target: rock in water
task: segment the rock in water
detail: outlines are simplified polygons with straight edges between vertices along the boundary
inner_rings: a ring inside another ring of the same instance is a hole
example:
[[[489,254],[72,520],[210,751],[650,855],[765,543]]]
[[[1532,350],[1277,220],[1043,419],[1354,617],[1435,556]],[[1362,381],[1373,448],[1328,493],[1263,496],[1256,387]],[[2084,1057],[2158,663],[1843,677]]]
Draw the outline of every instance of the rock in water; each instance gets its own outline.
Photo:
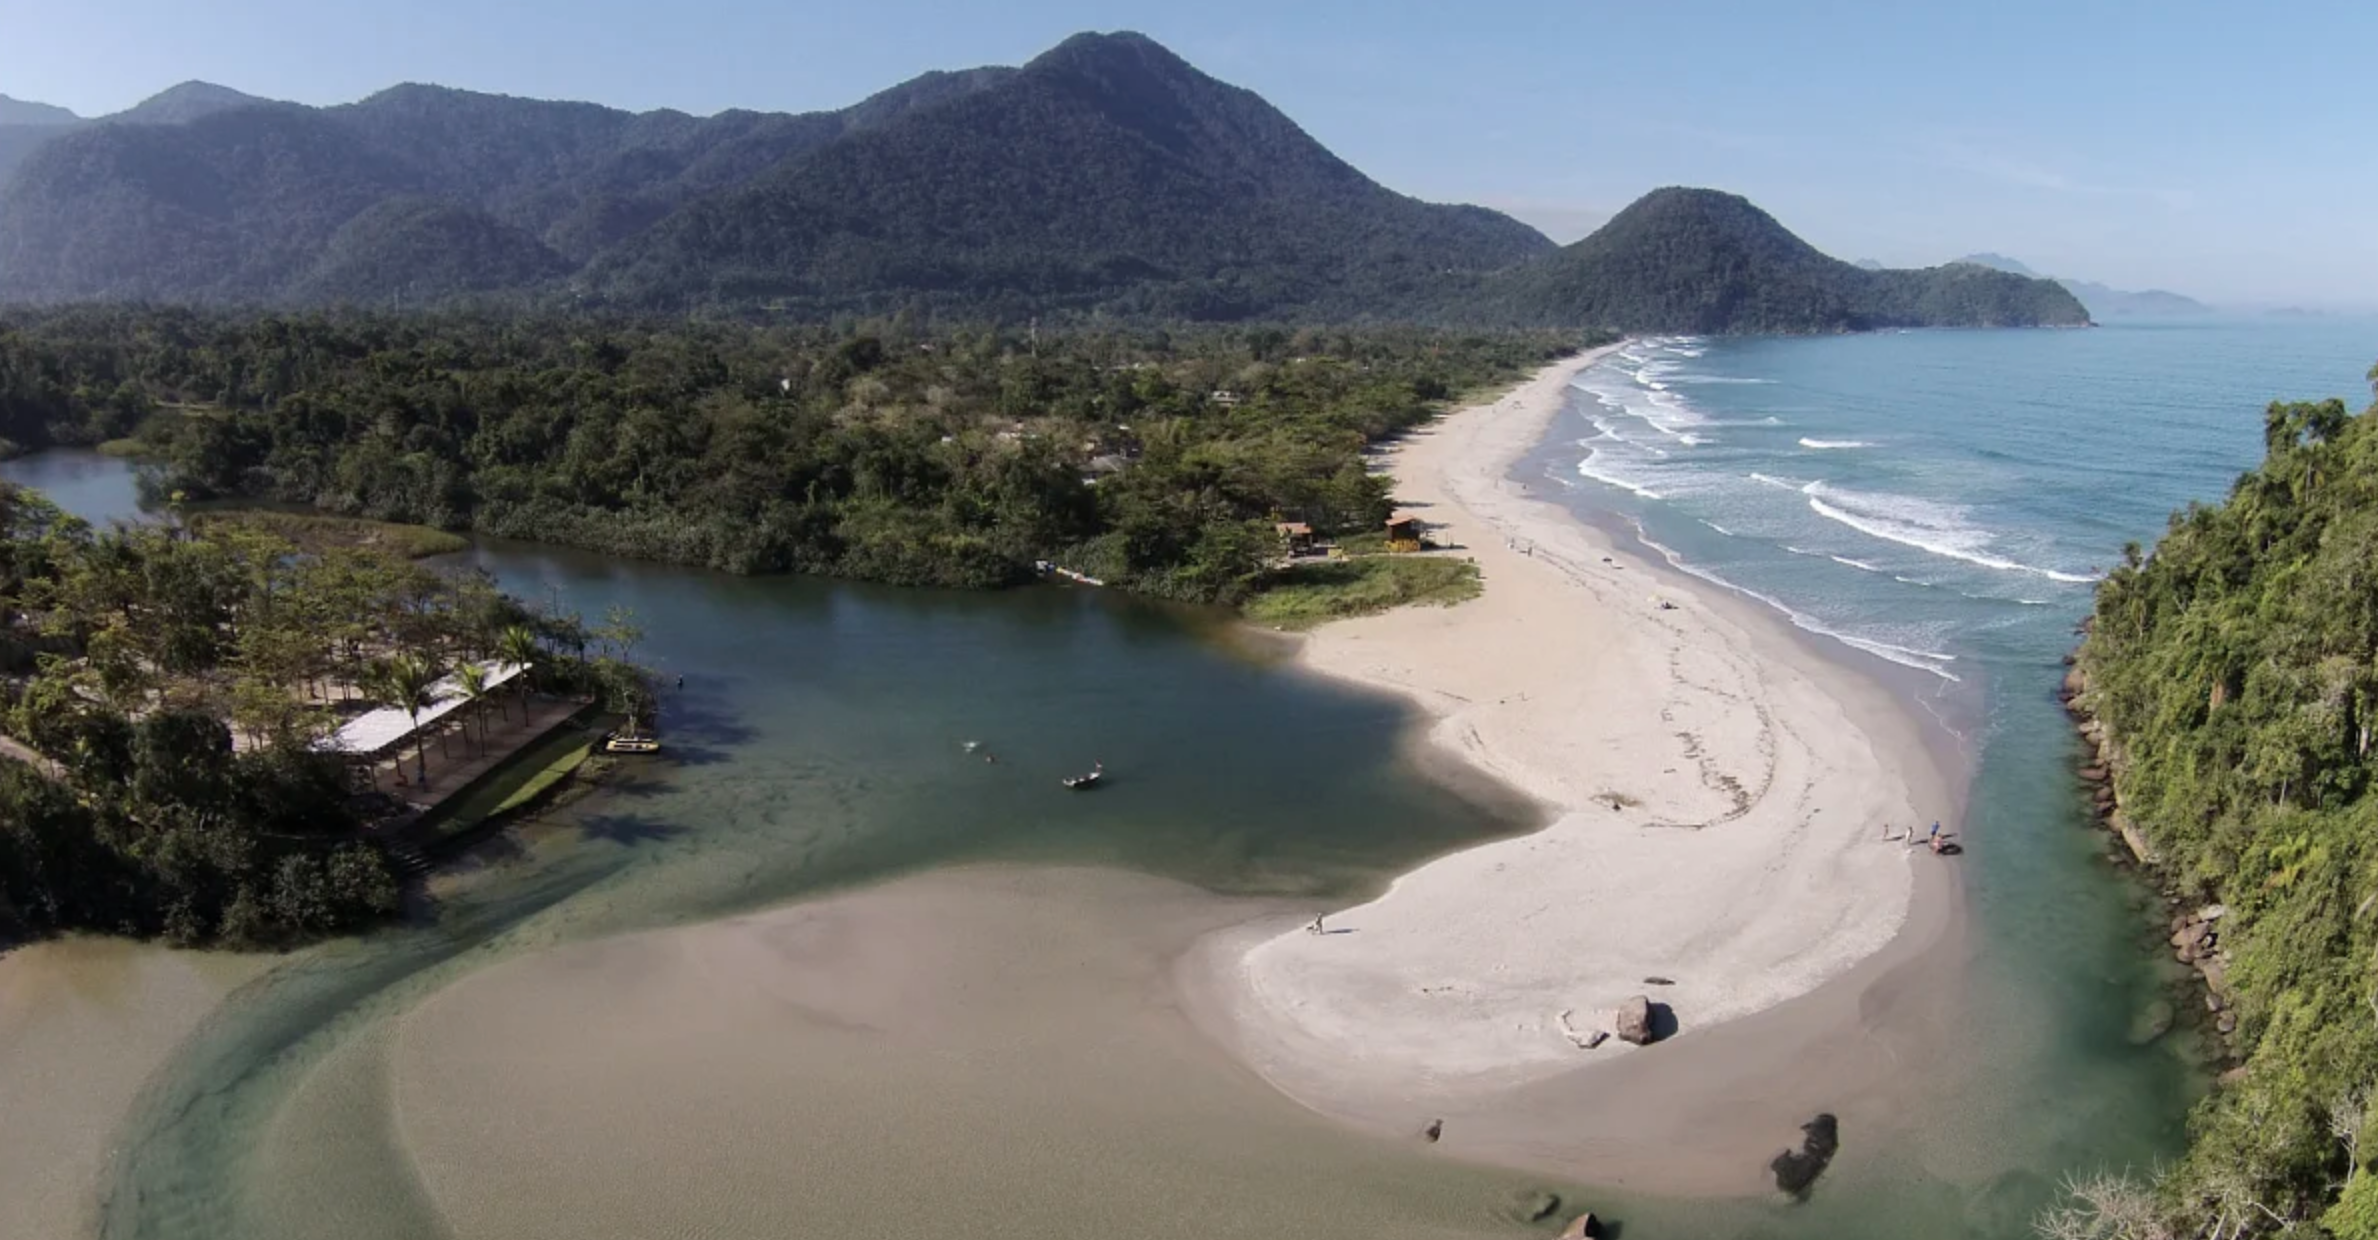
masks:
[[[1431,1143],[1435,1143],[1441,1138],[1443,1127],[1443,1119],[1432,1119],[1426,1126],[1423,1131],[1424,1138]]]
[[[2158,998],[2151,1002],[2134,1017],[2129,1034],[2129,1040],[2132,1045],[2146,1045],[2160,1038],[2170,1030],[2176,1017],[2174,1006],[2168,999]]]
[[[1815,1182],[1829,1164],[1839,1147],[1837,1117],[1823,1112],[1801,1127],[1804,1135],[1801,1149],[1797,1152],[1789,1150],[1779,1153],[1770,1165],[1779,1189],[1797,1200],[1804,1200]]]
[[[1621,1040],[1637,1045],[1648,1045],[1654,1038],[1651,1016],[1651,1005],[1648,996],[1638,994],[1627,999],[1617,1010],[1615,1021],[1615,1033]]]

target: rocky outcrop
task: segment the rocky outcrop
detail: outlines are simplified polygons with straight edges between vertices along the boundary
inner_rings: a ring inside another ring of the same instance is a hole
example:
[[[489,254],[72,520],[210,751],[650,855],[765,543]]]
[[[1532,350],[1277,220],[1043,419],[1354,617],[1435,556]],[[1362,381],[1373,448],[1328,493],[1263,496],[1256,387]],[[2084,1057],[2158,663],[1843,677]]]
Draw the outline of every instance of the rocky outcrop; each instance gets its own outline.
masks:
[[[2151,869],[2157,860],[2149,841],[2122,808],[2118,787],[2127,759],[2118,738],[2091,705],[2087,669],[2073,656],[2067,656],[2068,669],[2059,694],[2089,752],[2078,774],[2098,818],[2121,838],[2130,857]],[[2223,944],[2220,923],[2229,910],[2217,903],[2188,910],[2176,892],[2164,897],[2172,912],[2166,941],[2178,962],[2194,969],[2204,985],[2203,1001],[2214,1031],[2225,1040],[2235,1031],[2237,1021],[2223,989],[2231,958]]]
[[[1649,1045],[1656,1037],[1652,1017],[1652,1004],[1647,996],[1638,994],[1629,998],[1617,1009],[1614,1022],[1616,1036],[1626,1042],[1636,1045]]]
[[[1769,1164],[1778,1188],[1791,1197],[1804,1200],[1839,1149],[1838,1119],[1830,1113],[1821,1113],[1802,1127],[1803,1138],[1799,1151],[1787,1150],[1779,1153]]]

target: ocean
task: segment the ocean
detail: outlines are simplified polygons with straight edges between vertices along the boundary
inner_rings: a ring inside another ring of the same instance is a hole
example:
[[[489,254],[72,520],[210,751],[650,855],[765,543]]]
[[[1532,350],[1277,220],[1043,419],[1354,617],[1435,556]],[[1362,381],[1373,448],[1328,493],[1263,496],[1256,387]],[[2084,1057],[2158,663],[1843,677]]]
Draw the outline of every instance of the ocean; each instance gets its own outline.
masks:
[[[1973,930],[1967,1020],[1939,1059],[1965,1083],[1895,1170],[1869,1180],[1865,1205],[1926,1234],[2017,1235],[2063,1173],[2094,1168],[2144,1169],[2184,1148],[2186,1111],[2207,1085],[2205,1014],[2161,943],[2164,902],[2110,859],[2110,835],[2093,827],[2075,772],[2080,748],[2055,693],[2097,580],[2133,540],[2150,548],[2176,508],[2219,499],[2262,455],[2262,412],[2271,401],[2341,398],[2357,413],[2371,402],[2366,373],[2378,354],[2378,320],[2273,318],[2130,323],[2065,331],[1924,331],[1808,339],[1648,339],[1580,375],[1568,408],[1517,478],[1688,573],[1759,598],[1815,641],[1901,687],[1969,763],[1963,886]],[[1955,1206],[1925,1183],[1943,1172],[1969,1186]],[[1864,1234],[1849,1212],[1837,1234]]]
[[[1637,522],[1645,540],[1679,567],[1765,599],[1800,627],[1954,683],[2063,653],[2071,621],[2088,607],[2091,585],[2133,539],[2151,545],[2171,511],[2193,500],[2212,502],[2261,455],[2261,414],[2268,401],[2343,397],[2356,412],[2369,401],[2365,372],[2378,356],[2378,322],[2271,318],[2122,324],[2083,331],[1924,331],[1808,339],[1641,340],[1579,379],[1580,397],[1536,464],[1577,503]]]

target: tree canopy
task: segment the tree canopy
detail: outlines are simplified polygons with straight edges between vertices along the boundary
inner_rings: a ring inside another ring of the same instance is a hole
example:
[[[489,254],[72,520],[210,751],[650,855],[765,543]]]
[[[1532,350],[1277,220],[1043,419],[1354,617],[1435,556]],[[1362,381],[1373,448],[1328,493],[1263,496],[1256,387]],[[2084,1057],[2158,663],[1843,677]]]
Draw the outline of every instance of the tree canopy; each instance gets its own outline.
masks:
[[[896,320],[841,329],[467,317],[217,316],[175,311],[88,310],[24,318],[0,335],[0,434],[24,446],[136,436],[154,458],[153,489],[192,498],[262,498],[349,514],[548,541],[742,572],[799,571],[901,583],[990,586],[1023,580],[1045,559],[1138,591],[1204,601],[1236,601],[1275,554],[1274,520],[1306,521],[1324,534],[1375,527],[1387,515],[1389,482],[1367,470],[1363,450],[1381,437],[1420,423],[1455,394],[1511,378],[1577,346],[1576,335],[1369,330],[912,331]]]
[[[2265,416],[2266,459],[2216,505],[2193,505],[2176,515],[2150,557],[2135,546],[2101,587],[2090,631],[2079,653],[2088,686],[2079,703],[2107,726],[2120,805],[2151,846],[2161,873],[2186,896],[2223,904],[2224,986],[2237,1021],[2232,1047],[2244,1066],[2196,1109],[2192,1152],[2167,1180],[2163,1230],[2123,1234],[2246,1236],[2313,1221],[2340,1237],[2378,1237],[2378,1192],[2362,1147],[2366,1111],[2378,1081],[2378,754],[2378,417],[2334,401],[2272,405]]]

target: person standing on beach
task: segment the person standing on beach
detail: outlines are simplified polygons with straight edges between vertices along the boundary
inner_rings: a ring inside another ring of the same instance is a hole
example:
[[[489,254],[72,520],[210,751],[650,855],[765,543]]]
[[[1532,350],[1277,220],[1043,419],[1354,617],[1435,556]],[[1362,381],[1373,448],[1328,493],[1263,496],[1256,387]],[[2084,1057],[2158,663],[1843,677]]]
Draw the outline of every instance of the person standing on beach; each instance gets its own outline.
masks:
[[[1936,847],[1941,833],[1941,824],[1937,821],[1932,824],[1928,838],[1928,842],[1932,844]]]

